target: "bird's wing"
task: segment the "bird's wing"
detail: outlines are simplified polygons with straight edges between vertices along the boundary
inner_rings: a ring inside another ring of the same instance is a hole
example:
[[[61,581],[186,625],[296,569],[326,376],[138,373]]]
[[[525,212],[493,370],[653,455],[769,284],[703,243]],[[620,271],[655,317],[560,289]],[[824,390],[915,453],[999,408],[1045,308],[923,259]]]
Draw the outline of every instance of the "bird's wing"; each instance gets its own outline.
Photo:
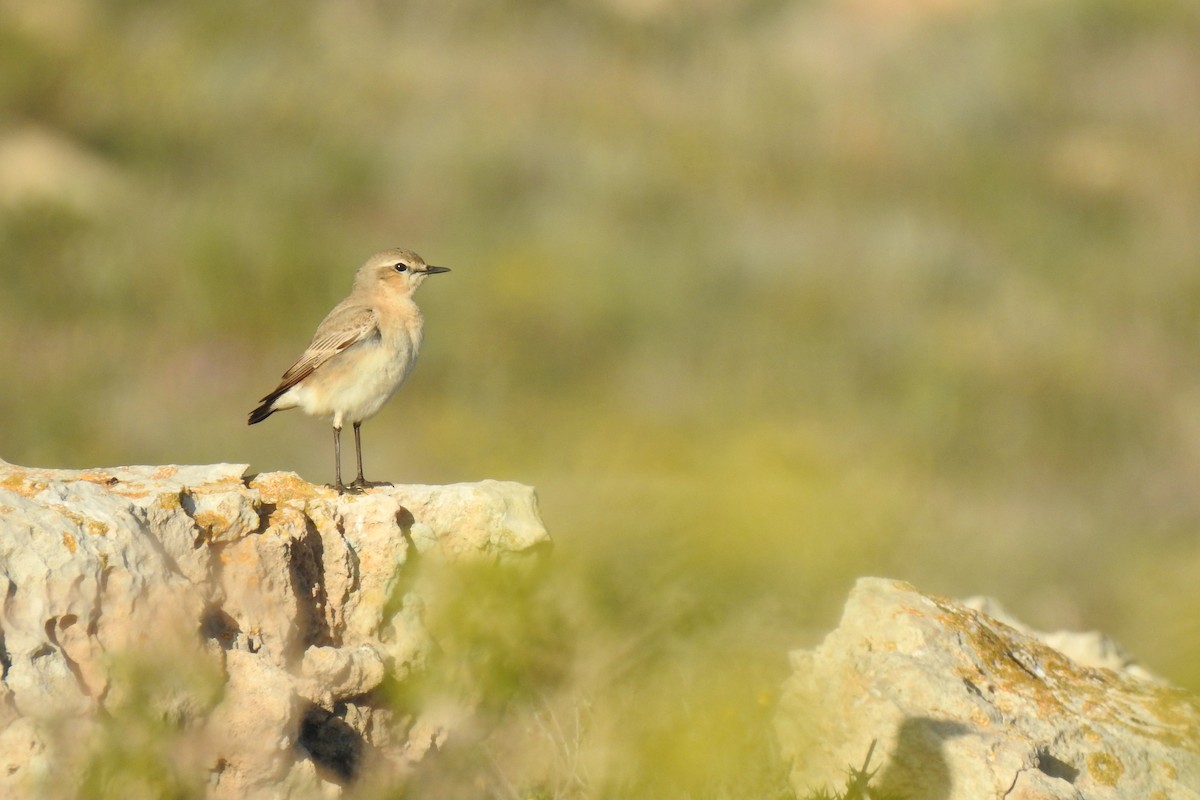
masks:
[[[378,321],[375,311],[371,307],[360,305],[338,305],[319,325],[310,344],[302,356],[283,374],[280,389],[288,388],[302,381],[335,356],[353,345],[379,335]]]

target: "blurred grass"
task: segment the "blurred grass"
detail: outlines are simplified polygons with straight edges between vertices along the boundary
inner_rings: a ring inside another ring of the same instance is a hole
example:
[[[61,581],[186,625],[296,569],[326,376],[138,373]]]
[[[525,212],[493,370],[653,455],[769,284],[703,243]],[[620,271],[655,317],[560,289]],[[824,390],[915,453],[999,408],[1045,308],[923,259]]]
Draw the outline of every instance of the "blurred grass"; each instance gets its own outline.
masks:
[[[288,15],[258,4],[0,0],[0,419],[0,457],[29,465],[247,461],[257,470],[292,469],[318,482],[332,474],[326,425],[294,415],[248,430],[243,416],[299,351],[367,254],[400,243],[455,271],[422,289],[427,348],[409,385],[365,431],[368,473],[410,483],[509,477],[538,485],[560,569],[589,586],[569,628],[585,641],[608,613],[616,639],[662,621],[678,649],[673,668],[701,670],[692,691],[703,697],[728,665],[715,652],[767,608],[774,624],[746,667],[783,675],[783,651],[830,627],[853,576],[885,573],[946,594],[993,593],[1036,627],[1104,628],[1172,681],[1200,689],[1196,567],[1200,560],[1200,386],[1195,356],[1200,324],[1200,54],[1200,11],[1185,2],[757,2],[697,5],[631,0],[596,3],[300,2]],[[649,667],[591,702],[612,707],[653,690],[662,675]],[[708,633],[667,625],[676,592],[705,611]],[[655,706],[633,725],[670,725],[672,710]]]
[[[221,696],[223,676],[217,663],[182,656],[183,651],[161,646],[159,653],[131,650],[112,659],[104,705],[106,712],[91,720],[62,719],[57,726],[54,758],[45,759],[50,765],[35,796],[49,798],[203,798],[211,764],[204,763],[205,743],[201,720],[215,708]],[[79,774],[77,783],[63,777],[67,774]]]

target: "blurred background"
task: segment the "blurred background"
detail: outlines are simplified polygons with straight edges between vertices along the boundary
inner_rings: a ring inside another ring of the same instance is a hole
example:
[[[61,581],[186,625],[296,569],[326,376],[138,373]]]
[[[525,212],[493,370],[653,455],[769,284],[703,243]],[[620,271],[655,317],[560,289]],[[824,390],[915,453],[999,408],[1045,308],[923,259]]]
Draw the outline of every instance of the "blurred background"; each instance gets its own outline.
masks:
[[[624,759],[626,797],[681,754],[655,750],[665,730],[710,738],[704,768],[684,762],[674,776],[719,769],[739,720],[764,708],[787,670],[786,649],[819,642],[857,575],[888,575],[940,594],[991,594],[1036,628],[1104,629],[1173,683],[1200,689],[1200,362],[1200,7],[1188,2],[917,0],[486,2],[307,0],[290,4],[48,0],[0,0],[0,458],[28,466],[78,467],[138,463],[249,462],[252,471],[292,470],[317,483],[333,479],[329,425],[293,412],[248,429],[245,415],[278,380],[369,253],[401,244],[454,271],[422,287],[427,342],[409,385],[363,430],[367,477],[425,484],[495,478],[534,483],[556,546],[548,587],[526,606],[564,648],[553,681],[532,684],[544,711],[564,696],[645,747]],[[624,659],[621,677],[596,675],[600,653]]]

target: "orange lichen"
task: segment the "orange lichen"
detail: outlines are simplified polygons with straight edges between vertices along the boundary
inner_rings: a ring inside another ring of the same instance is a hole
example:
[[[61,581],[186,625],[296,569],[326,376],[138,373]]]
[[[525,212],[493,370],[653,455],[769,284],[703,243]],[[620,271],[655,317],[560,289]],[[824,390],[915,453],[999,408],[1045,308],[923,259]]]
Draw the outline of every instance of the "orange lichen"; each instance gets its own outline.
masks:
[[[71,521],[81,530],[92,536],[102,536],[108,533],[110,528],[107,523],[87,517],[63,505],[57,505],[48,506]]]
[[[158,496],[155,501],[155,506],[165,510],[180,510],[182,507],[182,498],[181,493],[176,492],[174,493],[165,493]]]
[[[1088,755],[1087,760],[1088,771],[1093,780],[1100,785],[1111,787],[1115,787],[1125,770],[1125,768],[1120,759],[1110,753],[1096,752]]]
[[[77,544],[73,535],[67,531],[63,531],[63,542],[70,553],[74,554],[77,549]]]
[[[264,503],[276,503],[287,500],[310,499],[332,493],[333,490],[317,486],[305,481],[293,473],[287,472],[275,472],[257,475],[249,484],[250,488],[256,490]]]
[[[195,514],[193,518],[196,525],[206,532],[207,541],[218,540],[228,535],[233,529],[235,521],[216,511],[202,511]]]
[[[24,471],[13,471],[0,480],[0,487],[26,497],[32,497],[47,487],[47,483],[30,478]]]
[[[1086,718],[1093,724],[1118,726],[1172,746],[1194,749],[1200,738],[1200,709],[1192,698],[1180,690],[1143,683],[1112,670],[1082,666],[1039,641],[985,615],[942,598],[926,596],[939,607],[938,621],[949,631],[959,634],[971,657],[959,666],[960,677],[972,681],[981,671],[995,678],[1001,691],[996,701],[1003,712],[1003,698],[1008,695],[1036,705],[1040,717]],[[1106,764],[1102,758],[1097,767],[1103,772]]]

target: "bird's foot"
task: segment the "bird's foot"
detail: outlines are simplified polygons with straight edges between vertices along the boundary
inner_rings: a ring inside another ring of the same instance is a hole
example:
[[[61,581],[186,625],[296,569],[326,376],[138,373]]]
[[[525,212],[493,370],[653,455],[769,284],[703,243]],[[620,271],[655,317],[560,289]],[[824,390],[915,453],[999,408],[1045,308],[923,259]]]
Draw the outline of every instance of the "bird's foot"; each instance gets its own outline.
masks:
[[[351,494],[356,495],[362,493],[364,487],[356,481],[348,485],[343,484],[339,481],[332,484],[326,484],[326,487],[334,489],[341,495]]]
[[[366,489],[384,486],[392,486],[392,483],[384,481],[368,481],[360,474],[352,483],[348,485],[348,489],[352,490],[359,494]]]

